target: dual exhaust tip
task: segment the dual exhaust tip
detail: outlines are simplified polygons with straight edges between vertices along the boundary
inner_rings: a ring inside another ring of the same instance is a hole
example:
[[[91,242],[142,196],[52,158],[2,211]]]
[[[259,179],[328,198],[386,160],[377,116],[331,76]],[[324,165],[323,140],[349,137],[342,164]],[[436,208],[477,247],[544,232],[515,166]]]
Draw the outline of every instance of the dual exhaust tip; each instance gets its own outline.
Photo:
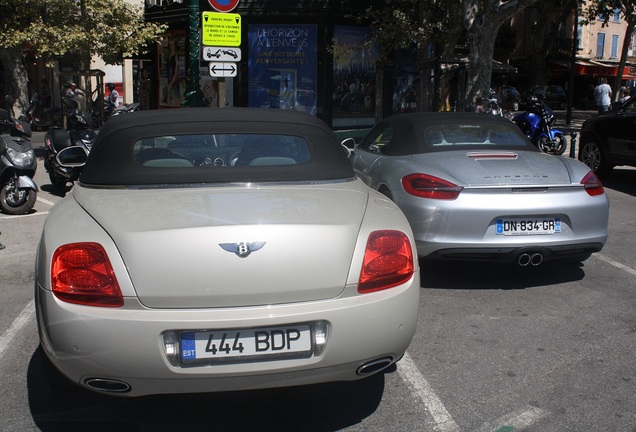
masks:
[[[517,264],[522,267],[525,267],[530,265],[535,267],[541,265],[544,260],[544,255],[539,252],[524,252],[519,255],[517,259]]]

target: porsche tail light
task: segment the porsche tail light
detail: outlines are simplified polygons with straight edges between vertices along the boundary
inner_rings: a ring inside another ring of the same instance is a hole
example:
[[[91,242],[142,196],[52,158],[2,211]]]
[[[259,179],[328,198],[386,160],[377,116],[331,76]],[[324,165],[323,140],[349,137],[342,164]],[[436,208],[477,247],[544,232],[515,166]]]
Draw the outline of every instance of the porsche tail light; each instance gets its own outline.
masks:
[[[591,170],[583,179],[580,184],[583,184],[586,191],[590,196],[595,196],[600,195],[604,193],[604,189],[601,182],[595,174]]]
[[[102,246],[96,243],[72,243],[60,247],[53,253],[51,272],[51,284],[54,295],[61,300],[70,303],[92,306],[109,307],[121,307],[124,303],[124,299],[108,257]]]
[[[457,198],[463,189],[463,187],[431,175],[418,173],[408,175],[402,178],[402,185],[405,191],[409,194],[417,197],[434,199],[453,200]]]
[[[414,261],[413,252],[409,239],[403,232],[388,230],[371,232],[368,240],[358,286],[358,292],[367,293],[387,289],[401,284],[409,280],[414,272]]]

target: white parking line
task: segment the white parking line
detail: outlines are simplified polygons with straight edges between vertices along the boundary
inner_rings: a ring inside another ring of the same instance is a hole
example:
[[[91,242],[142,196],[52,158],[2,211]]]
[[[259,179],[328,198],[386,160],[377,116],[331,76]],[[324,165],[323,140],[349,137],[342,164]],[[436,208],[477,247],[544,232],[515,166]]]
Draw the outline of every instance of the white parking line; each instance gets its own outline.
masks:
[[[50,206],[53,206],[55,203],[48,200],[44,199],[40,197],[37,197],[37,201],[41,202]]]
[[[636,275],[636,270],[624,265],[609,258],[599,253],[594,253],[596,254],[592,255],[612,265],[633,275]]]
[[[49,213],[48,211],[44,212],[42,212],[38,211],[38,212],[26,214],[24,215],[20,215],[4,216],[0,217],[0,220],[8,220],[12,219],[28,217],[48,215]]]
[[[407,352],[397,364],[397,371],[400,376],[411,388],[415,396],[424,402],[426,408],[433,418],[436,424],[435,430],[442,432],[454,432],[459,431],[459,428],[422,374],[419,371],[416,365]]]
[[[0,337],[0,358],[2,358],[6,350],[11,344],[12,341],[21,329],[33,319],[35,311],[34,310],[34,302],[32,299],[25,307],[15,320],[13,321],[11,325]]]

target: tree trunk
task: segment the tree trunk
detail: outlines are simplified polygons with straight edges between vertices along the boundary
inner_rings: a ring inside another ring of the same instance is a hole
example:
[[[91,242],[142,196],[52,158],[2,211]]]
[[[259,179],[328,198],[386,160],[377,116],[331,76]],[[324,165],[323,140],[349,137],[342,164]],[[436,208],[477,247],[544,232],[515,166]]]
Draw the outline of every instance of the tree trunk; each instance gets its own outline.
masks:
[[[501,25],[520,11],[535,3],[538,0],[463,0],[464,10],[464,25],[468,33],[468,40],[470,48],[469,57],[467,86],[464,98],[464,102],[471,106],[477,96],[489,96],[491,81],[494,47],[497,34]]]
[[[6,94],[11,96],[15,99],[15,103],[13,107],[14,111],[13,113],[15,117],[19,117],[29,104],[28,87],[28,77],[26,68],[22,60],[19,49],[14,49],[0,48],[0,57],[5,73],[5,81],[6,85],[5,90]],[[5,94],[0,96],[4,98]]]

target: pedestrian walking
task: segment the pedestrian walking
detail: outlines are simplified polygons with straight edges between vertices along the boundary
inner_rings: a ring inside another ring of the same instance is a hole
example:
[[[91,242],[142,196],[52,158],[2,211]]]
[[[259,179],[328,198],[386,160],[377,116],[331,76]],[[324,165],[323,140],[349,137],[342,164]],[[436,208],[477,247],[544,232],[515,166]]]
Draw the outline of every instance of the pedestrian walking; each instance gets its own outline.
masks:
[[[596,86],[594,90],[594,94],[595,100],[599,114],[604,112],[608,112],[610,108],[612,95],[612,90],[608,83],[606,78],[601,78],[600,84]]]

